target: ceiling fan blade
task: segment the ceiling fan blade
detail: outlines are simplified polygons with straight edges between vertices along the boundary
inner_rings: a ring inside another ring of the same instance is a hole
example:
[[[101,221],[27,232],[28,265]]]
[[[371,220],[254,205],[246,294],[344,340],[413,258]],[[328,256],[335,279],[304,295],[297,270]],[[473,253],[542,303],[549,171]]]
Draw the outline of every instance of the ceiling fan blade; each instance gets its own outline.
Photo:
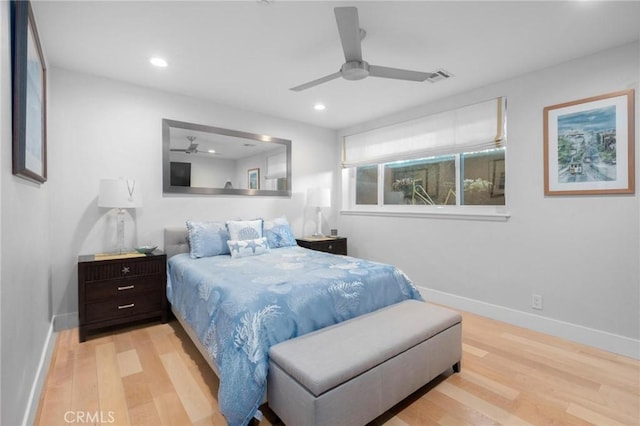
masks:
[[[301,91],[315,86],[335,79],[341,77],[341,72],[337,72],[326,76],[306,83],[289,89],[295,91]]]
[[[424,81],[434,74],[430,72],[422,72],[393,68],[371,65],[369,67],[369,76],[403,80],[416,81]]]
[[[360,31],[358,16],[358,12],[356,7],[335,7],[334,11],[342,45],[346,61],[362,61],[361,40],[362,37]]]

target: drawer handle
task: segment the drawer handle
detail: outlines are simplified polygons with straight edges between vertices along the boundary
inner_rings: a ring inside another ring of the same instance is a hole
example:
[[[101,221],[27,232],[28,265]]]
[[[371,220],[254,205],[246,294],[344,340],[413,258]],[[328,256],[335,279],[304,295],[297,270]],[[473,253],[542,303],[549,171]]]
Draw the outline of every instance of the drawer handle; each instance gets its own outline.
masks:
[[[331,246],[330,244],[328,247],[329,250],[332,250],[333,248],[332,244]]]
[[[135,286],[133,285],[130,285],[126,286],[118,287],[117,290],[120,291],[134,289]]]
[[[126,266],[123,267],[121,272],[124,274],[126,274],[130,272],[130,267]]]
[[[127,309],[132,308],[136,305],[133,303],[125,305],[119,305],[118,308],[119,310],[123,309]]]

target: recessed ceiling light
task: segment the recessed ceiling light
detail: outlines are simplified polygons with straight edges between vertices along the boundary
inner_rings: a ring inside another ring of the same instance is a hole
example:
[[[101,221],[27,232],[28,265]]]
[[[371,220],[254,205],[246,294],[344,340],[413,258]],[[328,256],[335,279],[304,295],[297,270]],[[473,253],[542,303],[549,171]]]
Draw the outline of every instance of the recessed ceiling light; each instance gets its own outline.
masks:
[[[313,107],[315,110],[320,111],[325,110],[326,106],[324,104],[320,103],[316,103]]]
[[[167,61],[162,58],[158,57],[153,57],[150,59],[150,63],[155,66],[160,67],[167,67],[168,65]]]
[[[209,153],[213,154],[217,152],[213,149],[209,149],[208,152]]]

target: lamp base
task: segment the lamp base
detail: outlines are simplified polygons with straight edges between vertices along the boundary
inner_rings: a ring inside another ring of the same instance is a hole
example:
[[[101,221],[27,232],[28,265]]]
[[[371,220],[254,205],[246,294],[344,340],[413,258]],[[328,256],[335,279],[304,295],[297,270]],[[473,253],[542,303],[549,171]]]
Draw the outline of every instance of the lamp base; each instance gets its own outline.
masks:
[[[312,236],[312,237],[317,238],[322,238],[326,237],[322,234],[322,212],[320,207],[317,207],[317,212],[316,231]]]
[[[117,239],[117,251],[121,254],[125,253],[124,240],[124,230],[125,212],[125,208],[119,208],[117,214],[116,241]]]

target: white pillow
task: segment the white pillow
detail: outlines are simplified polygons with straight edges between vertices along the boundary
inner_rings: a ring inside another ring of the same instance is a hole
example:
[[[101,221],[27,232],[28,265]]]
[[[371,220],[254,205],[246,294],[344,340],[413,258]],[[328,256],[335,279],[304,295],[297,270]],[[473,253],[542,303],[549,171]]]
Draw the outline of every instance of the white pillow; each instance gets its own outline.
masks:
[[[263,254],[269,251],[269,247],[267,243],[267,237],[255,239],[249,240],[228,240],[227,242],[232,258],[236,258]]]
[[[263,238],[263,219],[255,219],[257,220],[241,221],[227,221],[226,224],[230,236],[229,240],[249,240]]]

